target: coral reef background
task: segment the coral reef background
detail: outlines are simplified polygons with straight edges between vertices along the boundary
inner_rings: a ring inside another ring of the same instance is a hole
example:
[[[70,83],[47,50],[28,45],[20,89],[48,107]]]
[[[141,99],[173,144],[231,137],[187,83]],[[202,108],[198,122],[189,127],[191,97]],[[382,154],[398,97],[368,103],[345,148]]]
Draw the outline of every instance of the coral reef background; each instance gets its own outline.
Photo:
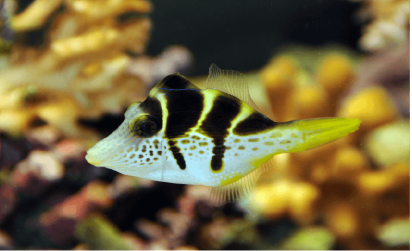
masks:
[[[410,127],[409,92],[410,88],[409,37],[410,14],[409,1],[402,0],[312,1],[262,1],[252,4],[246,1],[220,1],[72,0],[3,0],[0,7],[0,249],[360,249],[410,249]],[[125,109],[133,102],[144,100],[152,86],[166,75],[177,72],[187,75],[197,85],[204,86],[208,67],[212,62],[223,68],[244,72],[250,83],[251,94],[260,108],[276,121],[335,116],[358,118],[363,121],[358,132],[326,145],[300,153],[277,155],[269,161],[274,167],[260,178],[256,187],[247,200],[215,207],[209,199],[209,191],[205,187],[170,184],[122,175],[108,169],[91,166],[84,159],[86,150],[103,137],[107,136],[122,122]]]

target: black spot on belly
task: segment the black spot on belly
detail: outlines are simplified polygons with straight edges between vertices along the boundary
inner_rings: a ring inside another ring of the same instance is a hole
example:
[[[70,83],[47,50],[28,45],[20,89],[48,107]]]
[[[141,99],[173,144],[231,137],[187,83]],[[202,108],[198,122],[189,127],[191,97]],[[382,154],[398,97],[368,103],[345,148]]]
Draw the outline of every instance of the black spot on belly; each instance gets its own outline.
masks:
[[[213,171],[218,171],[222,170],[223,166],[223,161],[224,153],[226,149],[226,146],[222,145],[224,144],[224,139],[222,138],[218,138],[214,139],[214,141],[215,146],[213,148],[212,152],[214,155],[212,156],[211,163],[211,167]]]
[[[211,160],[211,167],[213,171],[219,171],[223,169],[223,163],[224,153],[226,149],[224,145],[225,139],[228,134],[228,128],[230,128],[232,120],[239,114],[240,110],[240,101],[236,100],[231,97],[221,95],[223,96],[217,96],[213,104],[211,111],[207,115],[200,128],[204,133],[213,138],[214,146],[212,150],[213,156]]]
[[[181,170],[185,170],[186,168],[186,163],[184,158],[180,151],[180,148],[176,146],[176,141],[170,140],[169,139],[168,143],[170,147],[170,151],[171,150],[174,157],[178,165]]]

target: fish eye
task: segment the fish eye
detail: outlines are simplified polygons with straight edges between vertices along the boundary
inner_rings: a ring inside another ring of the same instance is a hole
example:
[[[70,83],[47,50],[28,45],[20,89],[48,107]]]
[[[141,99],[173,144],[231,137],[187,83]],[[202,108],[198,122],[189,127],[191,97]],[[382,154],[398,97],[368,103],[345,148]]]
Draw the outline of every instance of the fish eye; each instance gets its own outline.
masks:
[[[152,117],[148,115],[145,115],[141,116],[136,120],[134,125],[133,130],[138,136],[145,137],[150,137],[154,135],[158,130],[158,127],[155,119]]]

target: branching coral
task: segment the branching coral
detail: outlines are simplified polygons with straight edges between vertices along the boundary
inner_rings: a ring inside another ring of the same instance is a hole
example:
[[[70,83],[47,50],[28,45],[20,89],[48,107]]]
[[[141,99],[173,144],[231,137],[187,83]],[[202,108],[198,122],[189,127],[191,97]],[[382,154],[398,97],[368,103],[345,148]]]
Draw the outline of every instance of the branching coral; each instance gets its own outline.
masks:
[[[381,50],[390,47],[395,47],[408,41],[409,34],[410,14],[410,2],[407,0],[390,0],[386,1],[362,0],[365,6],[360,13],[362,18],[366,19],[367,18],[372,19],[372,22],[365,27],[364,35],[362,37],[360,41],[360,45],[364,50],[373,51]]]
[[[1,98],[0,111],[0,121],[8,121],[0,124],[0,130],[16,135],[29,128],[34,120],[39,119],[60,129],[65,135],[75,137],[90,136],[94,133],[79,126],[77,121],[80,117],[95,118],[107,112],[119,113],[126,106],[142,97],[146,89],[139,77],[125,72],[131,59],[126,53],[140,54],[144,51],[151,25],[149,20],[141,14],[149,13],[151,6],[147,1],[107,0],[98,2],[90,0],[56,0],[46,4],[41,0],[36,0],[25,11],[13,18],[12,27],[21,34],[34,29],[43,29],[47,31],[42,47],[33,49],[17,41],[13,47],[7,64],[0,72],[0,94]],[[49,29],[45,23],[51,22]]]

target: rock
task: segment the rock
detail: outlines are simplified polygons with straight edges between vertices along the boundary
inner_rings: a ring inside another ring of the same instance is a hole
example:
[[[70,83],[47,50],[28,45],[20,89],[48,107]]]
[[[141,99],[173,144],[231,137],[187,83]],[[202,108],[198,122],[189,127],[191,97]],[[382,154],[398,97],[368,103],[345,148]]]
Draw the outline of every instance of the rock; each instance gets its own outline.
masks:
[[[91,182],[79,192],[53,207],[52,209],[42,214],[39,219],[39,223],[43,234],[56,244],[63,245],[73,240],[75,233],[76,224],[86,217],[91,212],[97,209],[101,209],[108,208],[112,203],[112,199],[107,191],[108,185],[100,181]]]
[[[16,203],[16,196],[11,186],[7,184],[2,184],[0,187],[0,225],[6,218],[6,217],[10,215],[13,211],[15,207]]]
[[[126,240],[122,235],[120,231],[110,222],[101,215],[91,215],[77,224],[76,229],[76,238],[81,241],[87,244],[91,249],[104,250],[116,249],[119,250],[131,250],[132,248]]]
[[[37,150],[33,150],[30,154],[28,158],[18,164],[12,174],[11,173],[10,183],[17,192],[25,194],[31,196],[36,196],[40,194],[44,191],[51,185],[59,181],[64,175],[65,171],[64,167],[54,156],[51,152]]]

